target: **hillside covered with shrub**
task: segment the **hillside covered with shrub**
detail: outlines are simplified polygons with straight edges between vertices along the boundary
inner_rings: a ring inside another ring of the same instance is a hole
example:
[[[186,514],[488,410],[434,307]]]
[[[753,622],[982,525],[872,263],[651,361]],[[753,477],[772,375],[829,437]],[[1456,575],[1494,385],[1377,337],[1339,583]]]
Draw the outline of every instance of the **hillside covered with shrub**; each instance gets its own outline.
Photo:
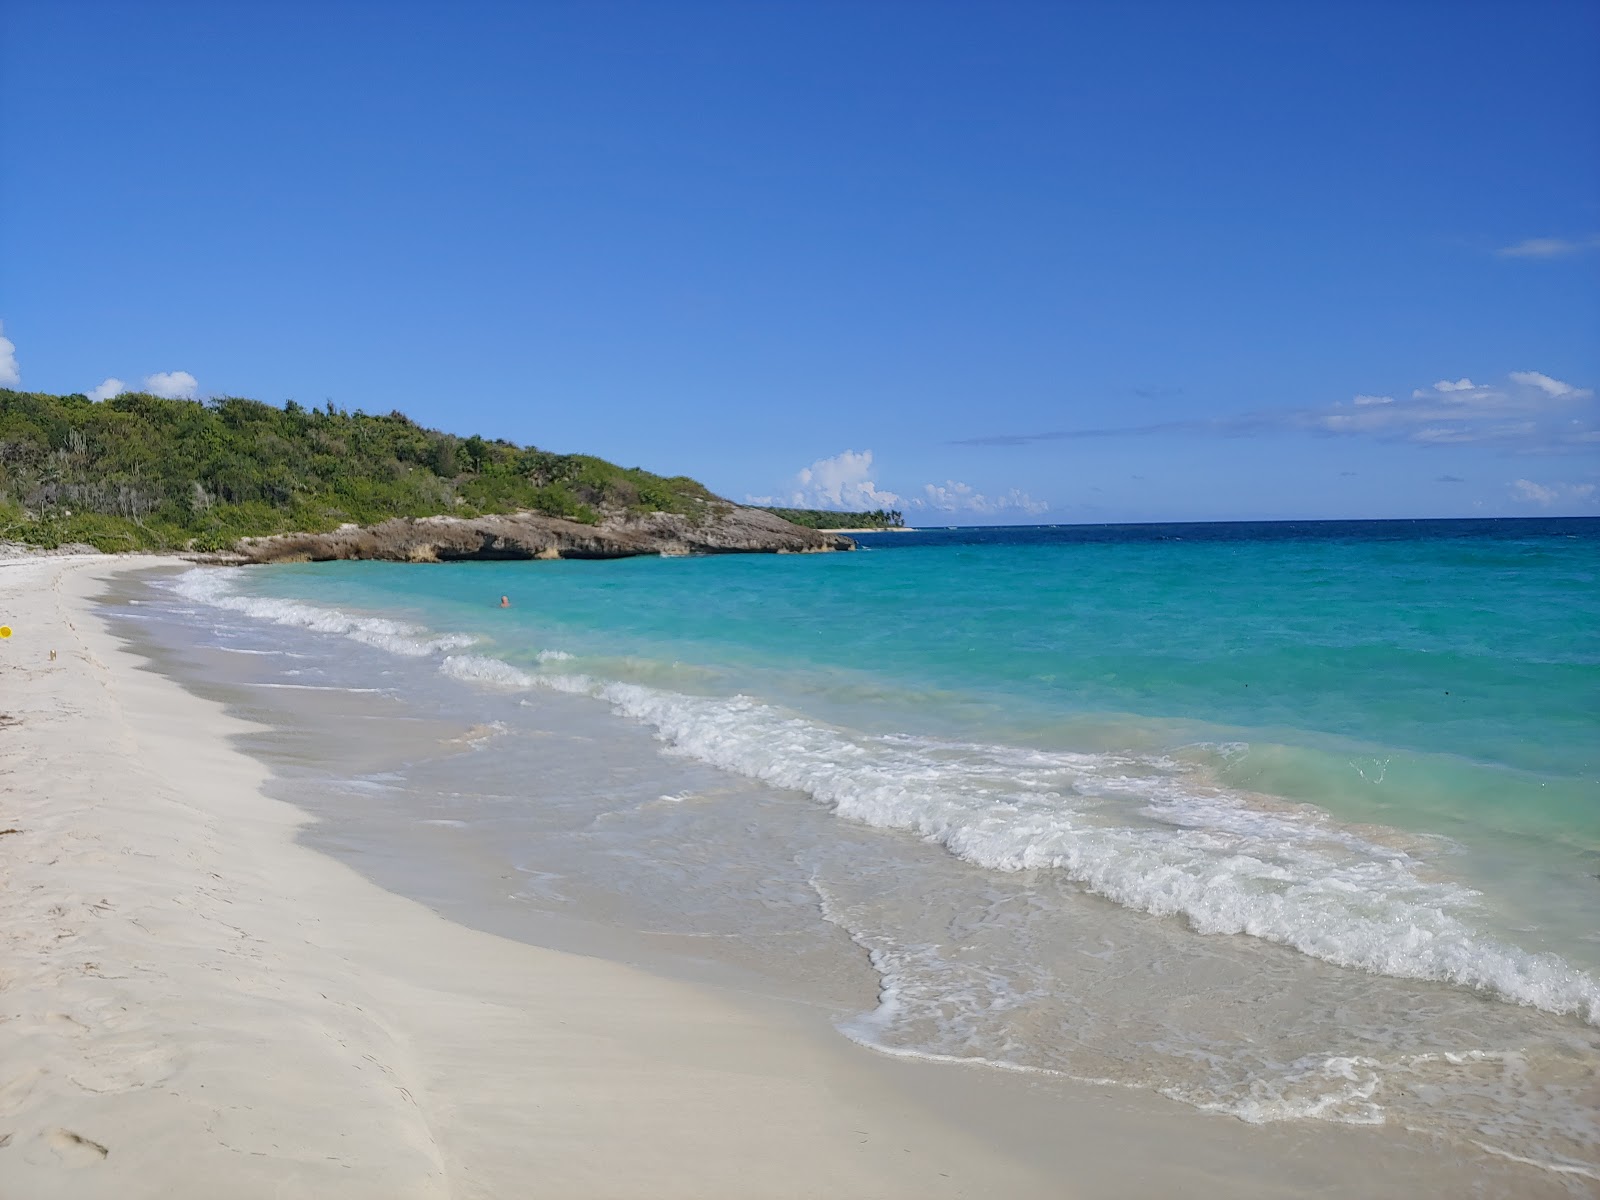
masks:
[[[527,511],[589,524],[611,515],[664,511],[693,517],[729,507],[694,480],[621,467],[591,456],[558,454],[475,436],[464,438],[421,427],[397,411],[383,416],[287,403],[283,408],[239,397],[199,402],[128,393],[97,403],[84,396],[0,391],[0,538],[47,547],[82,541],[105,551],[226,548],[241,537],[294,531],[321,532],[345,523],[372,524],[396,516],[472,516]]]

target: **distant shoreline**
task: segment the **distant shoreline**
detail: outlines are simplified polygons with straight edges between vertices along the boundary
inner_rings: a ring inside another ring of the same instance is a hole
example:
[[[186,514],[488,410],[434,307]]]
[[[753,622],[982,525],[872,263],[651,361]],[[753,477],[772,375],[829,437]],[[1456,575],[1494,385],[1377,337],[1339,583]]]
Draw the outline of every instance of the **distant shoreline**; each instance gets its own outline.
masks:
[[[902,526],[894,527],[872,527],[833,527],[819,528],[819,532],[846,534],[885,533],[904,533],[919,532],[914,528]]]

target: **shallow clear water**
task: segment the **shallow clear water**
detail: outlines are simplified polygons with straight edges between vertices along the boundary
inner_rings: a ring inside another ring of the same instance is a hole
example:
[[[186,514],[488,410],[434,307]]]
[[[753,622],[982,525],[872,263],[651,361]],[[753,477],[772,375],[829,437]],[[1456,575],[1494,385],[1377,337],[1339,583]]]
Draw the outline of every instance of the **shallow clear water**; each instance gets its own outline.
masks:
[[[775,971],[825,976],[840,956],[871,961],[879,999],[840,1022],[846,1035],[891,1052],[970,1059],[1149,1088],[1254,1120],[1397,1121],[1600,1178],[1600,1042],[1600,521],[1525,521],[992,530],[880,535],[854,555],[444,565],[330,564],[188,574],[176,589],[236,649],[309,655],[280,661],[283,685],[375,688],[487,722],[472,762],[419,759],[399,778],[364,783],[452,797],[444,821],[494,823],[493,844],[525,874],[530,903],[595,905],[642,929],[722,939],[723,951]]]

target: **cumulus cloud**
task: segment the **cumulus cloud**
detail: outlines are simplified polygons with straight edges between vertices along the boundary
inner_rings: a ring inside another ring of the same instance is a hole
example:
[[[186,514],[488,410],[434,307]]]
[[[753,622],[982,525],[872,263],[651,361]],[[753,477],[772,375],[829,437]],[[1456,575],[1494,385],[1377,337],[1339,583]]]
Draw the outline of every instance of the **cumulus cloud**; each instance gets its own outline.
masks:
[[[925,499],[918,502],[934,510],[944,512],[967,512],[977,514],[998,514],[1013,511],[1035,515],[1045,512],[1049,506],[1016,488],[991,496],[978,492],[968,484],[947,479],[943,485],[929,483],[924,486]]]
[[[4,336],[4,324],[0,321],[0,386],[16,389],[21,386],[20,368],[15,353],[15,344]]]
[[[127,390],[125,383],[121,380],[114,377],[109,377],[88,393],[89,399],[96,402],[101,402],[121,394]]]
[[[1549,507],[1559,503],[1563,504],[1594,503],[1598,500],[1596,484],[1590,483],[1553,482],[1548,484],[1542,484],[1526,479],[1519,479],[1510,484],[1510,496],[1515,501]]]
[[[804,508],[856,511],[899,507],[903,499],[896,493],[879,488],[873,478],[873,454],[871,450],[856,451],[847,449],[834,456],[818,460],[798,472],[788,492],[778,497],[749,497],[750,502]]]
[[[1586,237],[1572,239],[1553,237],[1531,238],[1496,250],[1497,255],[1506,258],[1554,259],[1574,256],[1590,250],[1600,249],[1600,234],[1593,234]]]
[[[850,511],[881,509],[931,509],[939,512],[996,515],[1012,511],[1037,515],[1049,507],[1016,488],[992,494],[983,493],[963,482],[948,479],[942,484],[925,484],[920,495],[906,496],[879,486],[873,477],[875,473],[872,450],[848,450],[815,462],[798,472],[789,491],[777,496],[746,496],[747,502],[755,504]]]
[[[146,377],[143,382],[143,390],[154,395],[169,398],[193,399],[197,393],[198,383],[193,375],[185,371],[159,372]]]

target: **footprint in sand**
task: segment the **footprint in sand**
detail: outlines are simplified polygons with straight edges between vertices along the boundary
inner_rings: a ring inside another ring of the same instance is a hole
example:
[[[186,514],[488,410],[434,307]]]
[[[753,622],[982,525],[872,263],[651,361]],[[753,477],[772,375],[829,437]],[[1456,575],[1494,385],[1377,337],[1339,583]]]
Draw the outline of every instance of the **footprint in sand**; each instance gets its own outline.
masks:
[[[41,1135],[43,1142],[66,1167],[84,1167],[98,1164],[108,1156],[108,1148],[103,1145],[64,1128],[54,1128]]]

